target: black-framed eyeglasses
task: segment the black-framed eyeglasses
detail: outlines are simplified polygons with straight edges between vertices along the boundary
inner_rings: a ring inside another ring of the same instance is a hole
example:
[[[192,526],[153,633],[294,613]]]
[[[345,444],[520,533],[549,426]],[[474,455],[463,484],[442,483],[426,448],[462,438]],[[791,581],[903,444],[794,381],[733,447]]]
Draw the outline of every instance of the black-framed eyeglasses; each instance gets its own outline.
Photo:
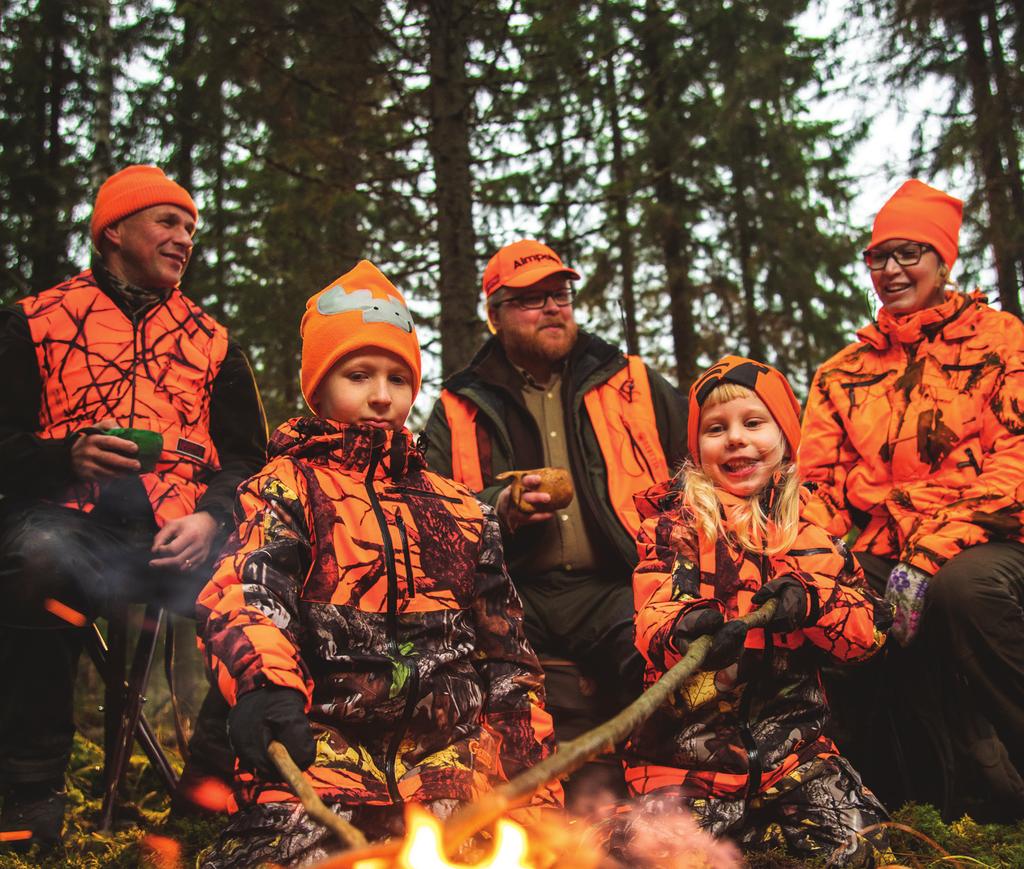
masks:
[[[547,299],[551,298],[559,307],[565,307],[571,305],[576,295],[575,289],[571,287],[565,287],[545,292],[530,293],[502,300],[492,304],[495,308],[505,304],[514,304],[522,309],[533,310],[540,309],[546,306]]]
[[[911,266],[919,263],[924,253],[934,250],[930,245],[918,242],[907,242],[889,251],[884,251],[877,248],[871,248],[863,251],[864,260],[869,270],[876,271],[883,270],[891,257],[899,266]]]

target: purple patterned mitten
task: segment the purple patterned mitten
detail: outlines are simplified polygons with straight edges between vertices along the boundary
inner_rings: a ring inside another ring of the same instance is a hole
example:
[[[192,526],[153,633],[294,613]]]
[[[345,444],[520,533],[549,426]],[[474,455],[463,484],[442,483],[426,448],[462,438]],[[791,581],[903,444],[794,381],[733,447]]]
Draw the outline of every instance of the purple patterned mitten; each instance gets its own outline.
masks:
[[[894,607],[894,617],[890,634],[903,646],[909,646],[918,630],[922,614],[927,587],[931,575],[909,564],[901,562],[892,569],[886,586],[885,599]]]

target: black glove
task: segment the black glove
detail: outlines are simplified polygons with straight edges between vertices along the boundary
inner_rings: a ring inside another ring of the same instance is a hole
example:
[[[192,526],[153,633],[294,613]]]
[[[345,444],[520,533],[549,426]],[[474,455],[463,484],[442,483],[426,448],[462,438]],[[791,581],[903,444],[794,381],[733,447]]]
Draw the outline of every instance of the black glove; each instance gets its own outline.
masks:
[[[673,641],[681,656],[685,654],[690,643],[701,636],[712,635],[724,624],[724,617],[718,609],[704,605],[690,610],[678,618],[672,630]]]
[[[681,655],[685,654],[689,643],[701,636],[712,635],[712,642],[701,669],[709,671],[723,669],[737,660],[742,651],[747,631],[747,624],[736,620],[726,623],[723,615],[719,610],[709,607],[702,607],[691,610],[678,620],[673,630],[674,642]]]
[[[786,575],[771,580],[756,591],[751,598],[753,604],[760,606],[773,597],[778,601],[775,613],[767,625],[766,630],[773,633],[787,633],[801,627],[808,622],[809,608],[808,594],[802,583],[793,576]]]
[[[305,713],[304,695],[293,689],[274,686],[255,690],[241,696],[228,716],[228,735],[242,768],[255,771],[261,778],[280,781],[281,776],[266,750],[270,740],[276,740],[283,744],[298,767],[303,770],[311,766],[316,757],[316,747],[309,721]]]
[[[716,671],[724,669],[737,661],[743,650],[748,629],[747,624],[740,619],[734,619],[725,623],[713,636],[712,642],[701,669],[707,671]]]

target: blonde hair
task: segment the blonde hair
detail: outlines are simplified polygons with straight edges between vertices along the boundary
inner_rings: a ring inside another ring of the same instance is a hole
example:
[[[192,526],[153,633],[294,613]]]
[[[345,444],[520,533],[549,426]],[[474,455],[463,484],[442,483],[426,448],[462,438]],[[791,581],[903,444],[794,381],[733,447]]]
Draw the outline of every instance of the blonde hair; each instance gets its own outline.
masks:
[[[680,493],[679,507],[683,516],[692,520],[697,530],[713,545],[721,537],[729,538],[748,551],[773,555],[790,549],[798,533],[801,481],[794,463],[787,458],[788,444],[779,463],[772,473],[781,472],[776,495],[766,506],[763,490],[746,498],[739,504],[731,508],[727,517],[712,480],[694,459],[687,460],[675,478]],[[705,399],[701,411],[726,402],[756,394],[753,390],[737,384],[725,382],[716,387]]]

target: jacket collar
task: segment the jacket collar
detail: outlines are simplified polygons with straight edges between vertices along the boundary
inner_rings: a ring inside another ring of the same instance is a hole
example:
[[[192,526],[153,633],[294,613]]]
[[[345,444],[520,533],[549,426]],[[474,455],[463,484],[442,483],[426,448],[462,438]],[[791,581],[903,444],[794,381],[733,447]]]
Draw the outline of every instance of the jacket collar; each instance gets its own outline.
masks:
[[[489,385],[501,388],[515,396],[520,394],[523,381],[522,375],[509,360],[497,336],[492,336],[477,353],[466,368],[452,376],[442,386],[454,392],[478,379]],[[573,389],[581,385],[594,371],[623,359],[621,351],[615,346],[592,334],[581,329],[570,353],[562,374],[563,384],[570,384]]]
[[[945,301],[939,305],[924,309],[902,317],[893,316],[884,309],[880,310],[876,322],[857,332],[857,338],[881,350],[896,344],[915,344],[923,339],[934,340],[940,333],[946,340],[959,340],[971,334],[973,325],[987,299],[977,288],[969,294],[947,290]]]
[[[287,456],[308,461],[316,465],[329,465],[333,468],[364,475],[372,471],[374,478],[390,477],[395,480],[426,467],[422,452],[413,442],[412,434],[405,428],[398,432],[351,424],[344,424],[318,417],[296,417],[282,424],[272,435],[268,448],[268,458]]]

